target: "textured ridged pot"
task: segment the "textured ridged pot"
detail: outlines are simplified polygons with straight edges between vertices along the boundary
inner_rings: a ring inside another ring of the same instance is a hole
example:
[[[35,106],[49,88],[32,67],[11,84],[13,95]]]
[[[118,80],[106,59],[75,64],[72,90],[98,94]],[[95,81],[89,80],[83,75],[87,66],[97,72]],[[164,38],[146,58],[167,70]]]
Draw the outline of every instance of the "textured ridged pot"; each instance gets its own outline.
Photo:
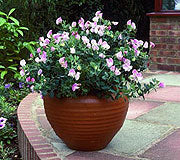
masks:
[[[55,132],[64,142],[69,148],[77,150],[86,151],[90,151],[99,150],[105,148],[122,126],[126,116],[128,108],[129,103],[127,99],[119,98],[121,99],[115,101],[108,99],[100,99],[94,96],[87,96],[69,99],[69,98],[60,99],[56,98],[51,98],[45,95],[44,100],[44,105],[47,118]]]

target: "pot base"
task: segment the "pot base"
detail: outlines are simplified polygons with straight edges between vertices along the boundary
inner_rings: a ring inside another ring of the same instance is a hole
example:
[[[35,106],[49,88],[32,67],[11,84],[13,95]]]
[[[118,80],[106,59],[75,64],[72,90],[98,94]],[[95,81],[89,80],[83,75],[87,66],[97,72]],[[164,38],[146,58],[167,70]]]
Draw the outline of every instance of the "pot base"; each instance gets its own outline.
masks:
[[[125,119],[128,107],[128,100],[120,99],[115,101],[104,99],[100,99],[94,96],[80,97],[76,99],[71,99],[65,98],[63,99],[51,98],[47,96],[44,99],[44,103],[45,111],[47,118],[55,132],[64,142],[68,147],[75,150],[84,151],[91,151],[100,150],[105,148],[122,126]]]

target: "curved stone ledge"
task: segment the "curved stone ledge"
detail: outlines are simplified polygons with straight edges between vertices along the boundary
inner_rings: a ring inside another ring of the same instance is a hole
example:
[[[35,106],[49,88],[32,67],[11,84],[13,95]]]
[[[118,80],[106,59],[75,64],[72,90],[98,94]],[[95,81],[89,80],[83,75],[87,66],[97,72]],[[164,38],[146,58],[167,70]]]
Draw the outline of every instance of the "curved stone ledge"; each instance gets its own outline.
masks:
[[[19,106],[17,111],[18,119],[18,125],[17,123],[18,129],[18,137],[19,147],[22,157],[23,160],[43,160],[47,159],[54,160],[61,160],[52,145],[49,143],[47,138],[43,135],[43,131],[39,125],[43,126],[43,127],[51,129],[50,125],[46,119],[43,108],[42,107],[44,106],[37,101],[40,101],[40,96],[36,93],[32,94],[30,94],[24,99],[23,99]],[[39,117],[39,122],[38,120]]]

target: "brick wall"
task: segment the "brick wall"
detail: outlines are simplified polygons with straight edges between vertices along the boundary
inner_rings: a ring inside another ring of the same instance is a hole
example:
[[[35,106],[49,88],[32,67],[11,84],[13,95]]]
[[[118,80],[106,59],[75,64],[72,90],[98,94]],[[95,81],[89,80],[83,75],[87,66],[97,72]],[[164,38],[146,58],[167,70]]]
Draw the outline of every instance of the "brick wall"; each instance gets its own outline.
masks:
[[[150,17],[150,41],[154,42],[157,46],[151,50],[150,53],[151,56],[150,69],[158,70],[157,69],[161,70],[176,71],[180,72],[180,17],[174,17],[171,16],[167,17]]]

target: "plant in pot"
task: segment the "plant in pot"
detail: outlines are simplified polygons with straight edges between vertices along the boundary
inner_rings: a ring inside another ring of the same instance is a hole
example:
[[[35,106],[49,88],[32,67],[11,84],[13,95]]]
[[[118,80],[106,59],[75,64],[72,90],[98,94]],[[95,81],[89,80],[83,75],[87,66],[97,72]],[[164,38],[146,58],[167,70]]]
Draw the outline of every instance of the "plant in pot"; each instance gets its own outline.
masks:
[[[45,111],[49,122],[56,133],[65,143],[69,147],[73,149],[80,150],[89,151],[102,149],[107,145],[122,126],[128,109],[128,98],[142,96],[158,86],[160,82],[154,79],[149,83],[145,84],[140,82],[143,78],[142,73],[147,67],[149,57],[146,51],[149,46],[154,47],[153,43],[144,42],[134,38],[136,26],[130,19],[127,23],[126,29],[121,32],[117,31],[112,31],[111,28],[119,23],[103,19],[101,11],[97,11],[92,21],[86,21],[81,17],[78,22],[72,22],[72,24],[66,24],[66,21],[59,17],[56,22],[60,29],[59,33],[54,33],[51,29],[47,34],[47,38],[40,37],[38,44],[39,46],[35,52],[30,54],[28,65],[24,59],[20,61],[21,69],[20,73],[23,79],[28,85],[32,91],[36,91],[42,94],[44,102]]]

